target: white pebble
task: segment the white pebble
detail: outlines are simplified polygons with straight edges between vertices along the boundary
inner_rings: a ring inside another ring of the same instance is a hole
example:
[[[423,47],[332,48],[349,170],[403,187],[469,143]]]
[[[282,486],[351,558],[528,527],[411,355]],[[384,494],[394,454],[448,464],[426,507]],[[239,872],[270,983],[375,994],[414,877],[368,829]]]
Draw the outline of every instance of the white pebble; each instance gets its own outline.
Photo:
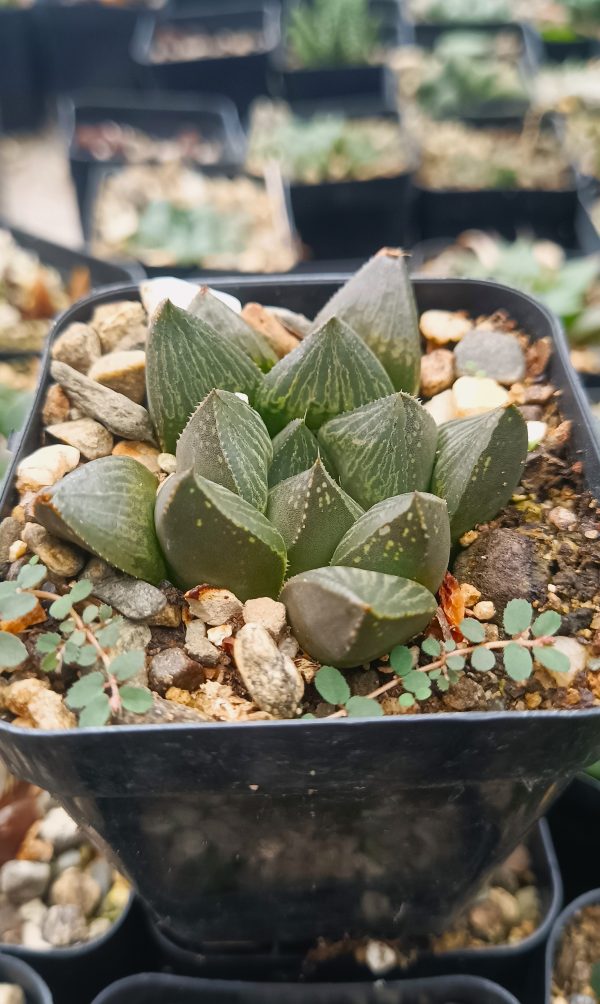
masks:
[[[504,407],[510,403],[509,393],[495,380],[485,377],[473,377],[465,376],[460,378],[454,383],[453,390],[458,417],[468,417],[485,413],[499,407]]]

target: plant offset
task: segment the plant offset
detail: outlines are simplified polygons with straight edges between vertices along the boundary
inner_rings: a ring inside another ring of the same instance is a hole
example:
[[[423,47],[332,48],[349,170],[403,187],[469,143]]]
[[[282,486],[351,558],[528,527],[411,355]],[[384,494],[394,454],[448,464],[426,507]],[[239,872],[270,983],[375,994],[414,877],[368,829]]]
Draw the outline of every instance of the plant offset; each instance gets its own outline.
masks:
[[[464,685],[465,674],[503,673],[518,686],[540,671],[570,679],[570,662],[583,647],[572,638],[554,639],[561,626],[561,614],[518,596],[503,604],[502,635],[488,621],[497,611],[473,584],[478,574],[461,576],[463,587],[447,572],[452,551],[461,562],[477,549],[478,527],[495,519],[521,483],[529,448],[546,435],[541,422],[528,423],[501,383],[517,389],[527,362],[518,336],[501,317],[477,324],[460,314],[428,310],[419,321],[403,253],[385,248],[332,296],[312,322],[293,312],[249,303],[240,314],[205,287],[179,307],[149,284],[144,293],[152,317],[146,337],[144,308],[132,302],[99,306],[89,326],[74,324],[56,341],[44,417],[48,436],[66,445],[47,447],[21,462],[16,475],[21,502],[0,528],[10,565],[0,589],[0,657],[5,671],[19,670],[2,693],[4,710],[39,725],[31,709],[52,702],[55,727],[136,720],[242,720],[310,714],[321,696],[336,716],[404,712]],[[341,670],[362,673],[366,683],[352,690]],[[482,352],[488,351],[498,380],[483,372]],[[72,406],[87,417],[68,420]],[[23,679],[24,667],[34,669],[35,678]],[[454,354],[439,344],[459,342]],[[95,344],[96,359],[82,359]],[[422,358],[421,332],[429,349]]]

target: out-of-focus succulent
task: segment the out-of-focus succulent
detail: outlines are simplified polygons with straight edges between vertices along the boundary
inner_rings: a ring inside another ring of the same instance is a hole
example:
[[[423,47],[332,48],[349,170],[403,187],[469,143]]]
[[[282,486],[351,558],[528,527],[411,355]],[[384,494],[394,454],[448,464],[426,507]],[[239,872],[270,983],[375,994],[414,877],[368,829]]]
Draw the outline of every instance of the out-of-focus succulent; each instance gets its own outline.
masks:
[[[416,387],[420,353],[415,304],[402,255],[387,250],[375,257],[330,300],[314,323],[314,331],[264,375],[255,362],[270,363],[261,344],[251,339],[245,345],[225,306],[217,308],[205,295],[188,313],[166,300],[153,315],[147,350],[147,396],[157,439],[164,450],[175,452],[176,470],[159,488],[157,478],[134,459],[112,456],[86,464],[37,496],[36,517],[48,529],[98,555],[126,573],[157,583],[166,577],[184,590],[205,583],[230,589],[241,599],[282,595],[293,631],[310,656],[343,668],[373,660],[425,628],[436,608],[434,594],[446,571],[452,538],[496,514],[518,483],[527,449],[525,424],[517,408],[502,409],[437,428],[431,416],[411,393]]]
[[[379,38],[379,20],[370,13],[368,0],[302,0],[292,11],[287,32],[287,44],[293,62],[302,68],[359,65],[368,62],[372,56]]]

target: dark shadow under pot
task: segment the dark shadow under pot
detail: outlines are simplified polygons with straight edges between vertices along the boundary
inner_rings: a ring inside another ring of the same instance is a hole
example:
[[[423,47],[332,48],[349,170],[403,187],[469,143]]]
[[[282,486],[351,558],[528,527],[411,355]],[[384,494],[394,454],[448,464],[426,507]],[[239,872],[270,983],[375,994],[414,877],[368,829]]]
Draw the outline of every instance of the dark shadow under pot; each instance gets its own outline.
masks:
[[[10,770],[51,791],[78,822],[94,829],[113,850],[118,868],[131,879],[173,936],[192,945],[207,941],[304,941],[339,936],[401,937],[408,929],[417,934],[439,931],[470,898],[494,866],[503,861],[579,770],[600,756],[600,709],[570,711],[446,713],[397,717],[232,724],[130,726],[42,732],[0,723],[0,751]],[[574,443],[593,493],[600,488],[599,450],[580,386],[569,365],[567,345],[555,318],[529,297],[489,282],[417,279],[414,287],[419,309],[465,310],[476,317],[503,309],[534,338],[550,337],[555,347],[548,375],[561,394],[561,412],[572,419]],[[280,304],[313,316],[342,281],[341,277],[277,277],[219,280],[217,285],[246,301]],[[105,290],[68,311],[56,326],[55,336],[73,321],[87,321],[96,304],[139,298],[136,285]],[[19,452],[23,457],[39,444],[40,406],[48,382],[47,373]],[[14,490],[14,466],[3,499],[4,511],[10,506]]]

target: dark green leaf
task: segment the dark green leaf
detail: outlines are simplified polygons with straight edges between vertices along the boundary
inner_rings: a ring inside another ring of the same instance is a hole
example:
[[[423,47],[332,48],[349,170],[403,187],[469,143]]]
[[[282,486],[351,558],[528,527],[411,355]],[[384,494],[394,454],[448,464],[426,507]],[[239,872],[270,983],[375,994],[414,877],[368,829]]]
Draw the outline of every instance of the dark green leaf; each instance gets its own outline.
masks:
[[[503,622],[504,628],[507,634],[513,636],[517,635],[529,629],[533,613],[533,609],[530,603],[523,599],[512,599],[506,606],[503,617]]]
[[[533,649],[533,653],[536,660],[543,665],[546,669],[562,673],[570,672],[570,662],[566,654],[560,651],[551,645],[546,646],[537,646]]]
[[[534,622],[532,630],[533,635],[537,638],[554,635],[561,628],[561,617],[555,611],[549,610],[541,614]]]
[[[314,682],[317,690],[321,697],[327,702],[333,705],[344,705],[350,698],[351,692],[347,682],[342,674],[335,668],[331,666],[322,666],[320,670],[316,674]]]
[[[421,648],[424,653],[432,657],[438,657],[441,652],[441,646],[439,641],[432,637],[428,637],[422,642]]]
[[[36,643],[36,648],[39,653],[42,654],[55,651],[58,646],[62,643],[62,638],[58,633],[52,632],[46,632],[38,636]]]
[[[105,675],[101,672],[92,672],[82,677],[69,688],[66,698],[66,702],[69,707],[74,710],[78,710],[84,707],[103,693],[106,682]]]
[[[0,668],[4,669],[8,668],[11,669],[21,664],[27,657],[27,649],[21,640],[14,635],[4,631],[0,631]]]
[[[384,712],[380,704],[375,699],[359,696],[355,696],[350,698],[346,704],[346,710],[349,717],[368,717],[383,716]]]
[[[120,688],[119,692],[122,704],[125,709],[132,712],[141,714],[147,712],[153,706],[153,695],[147,688],[127,685]]]
[[[479,643],[485,641],[485,630],[482,624],[473,618],[464,618],[459,626],[459,629],[465,638],[474,643]]]
[[[518,682],[524,681],[530,677],[533,667],[531,656],[528,650],[524,648],[514,641],[506,647],[503,654],[505,670],[512,679]]]
[[[140,650],[132,650],[120,654],[115,657],[110,664],[109,671],[120,681],[124,681],[131,678],[143,669],[145,665],[145,653]]]
[[[311,467],[319,456],[319,445],[314,435],[308,428],[302,419],[295,419],[273,438],[273,459],[269,469],[268,482],[270,488],[287,479],[303,472]]]
[[[478,671],[484,672],[492,670],[496,664],[496,659],[494,654],[491,650],[484,647],[480,647],[475,649],[471,656],[471,664],[472,668]]]
[[[414,666],[413,656],[410,650],[405,646],[395,646],[390,653],[390,664],[397,675],[403,677],[413,670]]]
[[[87,704],[79,716],[79,727],[99,727],[104,725],[109,721],[111,714],[109,700],[107,694],[101,693]]]

